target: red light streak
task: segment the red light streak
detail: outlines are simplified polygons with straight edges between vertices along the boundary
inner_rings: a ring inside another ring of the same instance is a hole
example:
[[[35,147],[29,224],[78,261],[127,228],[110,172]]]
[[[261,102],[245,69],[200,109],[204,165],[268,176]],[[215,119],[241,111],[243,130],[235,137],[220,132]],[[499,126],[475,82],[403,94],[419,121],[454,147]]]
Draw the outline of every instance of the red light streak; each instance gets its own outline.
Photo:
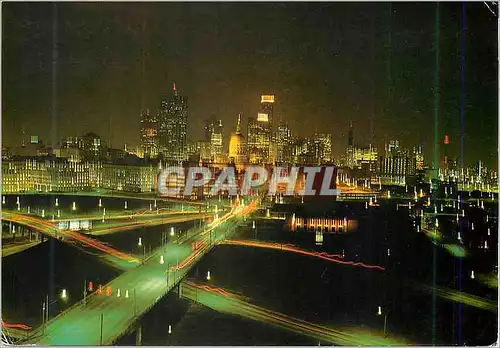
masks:
[[[32,328],[32,327],[22,324],[9,324],[3,321],[2,322],[2,327],[9,328],[18,329],[27,330],[31,330]]]
[[[250,241],[246,241],[230,240],[226,239],[221,243],[226,244],[237,245],[254,247],[258,247],[278,250],[282,250],[301,254],[315,257],[331,262],[365,268],[370,269],[375,269],[385,271],[385,268],[377,265],[369,265],[359,262],[338,260],[344,257],[338,254],[329,254],[325,252],[312,252],[301,249],[289,244],[270,243]]]
[[[221,295],[225,297],[233,297],[234,295],[220,288],[214,287],[207,285],[201,285],[193,283],[194,282],[187,281],[186,283],[197,288],[211,292],[220,294]]]

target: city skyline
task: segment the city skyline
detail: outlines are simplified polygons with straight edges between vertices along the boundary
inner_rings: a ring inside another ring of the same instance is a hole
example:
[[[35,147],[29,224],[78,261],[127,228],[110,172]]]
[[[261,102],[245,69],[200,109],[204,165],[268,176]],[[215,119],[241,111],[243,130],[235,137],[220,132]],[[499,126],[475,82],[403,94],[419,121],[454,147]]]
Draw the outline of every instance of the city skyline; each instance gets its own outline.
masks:
[[[498,342],[498,216],[499,209],[498,144],[498,34],[500,29],[499,2],[346,3],[296,2],[273,3],[185,2],[7,2],[2,4],[2,171],[1,175],[2,265],[2,341],[5,345],[116,346],[491,346]]]
[[[94,132],[117,148],[139,145],[141,110],[148,109],[155,113],[175,82],[180,93],[189,98],[188,139],[198,140],[203,138],[204,121],[212,115],[223,122],[225,140],[235,128],[235,115],[242,113],[245,129],[248,118],[257,116],[261,94],[276,95],[275,121],[287,121],[294,134],[305,137],[318,130],[332,134],[333,157],[337,158],[345,152],[349,122],[353,121],[358,138],[369,144],[373,134],[378,150],[390,139],[398,139],[409,148],[422,144],[426,157],[430,158],[434,139],[428,125],[433,118],[434,51],[436,7],[432,4],[398,4],[323,4],[308,12],[306,4],[260,4],[255,6],[227,4],[141,4],[135,13],[128,4],[110,4],[100,7],[90,4],[57,4],[57,21],[52,21],[53,5],[39,4],[29,7],[22,4],[12,4],[5,9],[3,46],[12,53],[4,58],[4,81],[3,126],[4,145],[13,146],[23,130],[29,135],[37,135],[48,143],[66,136]],[[479,160],[496,168],[497,96],[495,44],[495,18],[484,4],[467,4],[467,20],[465,83],[465,158],[467,166]],[[449,155],[459,156],[460,130],[459,100],[460,92],[460,43],[458,5],[442,3],[440,13],[440,82],[439,137],[450,136]],[[53,33],[57,33],[57,73],[53,83],[51,58],[53,53]],[[309,23],[317,22],[302,33],[297,22]],[[239,34],[248,39],[245,48],[236,39]],[[53,126],[51,102],[58,107]],[[471,39],[477,36],[484,38],[481,45]],[[264,13],[268,21],[253,21]],[[335,10],[339,5],[343,9],[341,17]],[[161,22],[161,14],[173,20]],[[99,21],[90,17],[99,12]],[[53,85],[58,93],[52,98]],[[133,127],[120,127],[124,124],[137,125]],[[363,50],[373,58],[367,60]]]

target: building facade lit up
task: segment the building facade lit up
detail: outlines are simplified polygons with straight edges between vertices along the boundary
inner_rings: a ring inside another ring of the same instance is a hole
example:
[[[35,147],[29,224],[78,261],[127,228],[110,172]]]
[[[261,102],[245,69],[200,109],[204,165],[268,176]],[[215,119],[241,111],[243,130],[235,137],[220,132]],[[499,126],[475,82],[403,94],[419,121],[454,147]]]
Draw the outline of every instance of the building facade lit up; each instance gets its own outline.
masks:
[[[178,92],[174,83],[173,90],[173,95],[168,99],[161,102],[158,120],[158,141],[159,151],[165,160],[173,162],[183,161],[187,159],[187,118],[188,108],[187,97],[178,95]]]

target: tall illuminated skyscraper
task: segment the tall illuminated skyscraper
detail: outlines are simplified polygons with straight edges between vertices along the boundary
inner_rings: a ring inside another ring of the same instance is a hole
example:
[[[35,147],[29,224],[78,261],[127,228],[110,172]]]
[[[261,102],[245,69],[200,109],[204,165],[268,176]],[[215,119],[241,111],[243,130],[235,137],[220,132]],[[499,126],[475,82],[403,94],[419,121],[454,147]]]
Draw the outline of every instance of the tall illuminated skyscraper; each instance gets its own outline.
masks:
[[[261,103],[259,113],[261,114],[265,114],[267,115],[268,123],[272,129],[274,118],[274,108],[275,96],[273,95],[262,95],[261,98]]]
[[[350,169],[354,167],[354,133],[352,121],[350,123],[348,134],[348,141],[346,157],[347,161],[347,165]]]
[[[210,148],[211,156],[212,160],[217,161],[218,157],[222,156],[224,151],[223,146],[223,125],[221,120],[218,120],[213,116],[205,121],[205,141],[210,142]]]
[[[392,140],[387,144],[385,146],[385,155],[381,158],[380,169],[380,176],[387,183],[401,184],[404,183],[407,176],[415,175],[416,165],[415,158],[410,155],[409,151],[403,148],[400,148],[398,140]]]
[[[274,160],[272,154],[273,129],[274,107],[275,98],[274,95],[262,95],[260,107],[256,117],[251,117],[248,119],[247,138],[247,147],[250,164],[265,164],[270,163]]]
[[[149,109],[141,111],[141,149],[145,157],[156,158],[158,154],[158,130],[157,128],[158,124],[157,115],[150,113]]]
[[[419,170],[423,170],[424,168],[424,158],[423,154],[422,147],[420,144],[419,146],[413,149],[413,153],[415,158],[416,169]]]
[[[251,117],[248,119],[247,140],[247,146],[249,158],[249,162],[252,164],[266,164],[270,162],[272,128],[267,114],[262,113],[258,113],[257,117]]]
[[[182,161],[187,159],[187,114],[188,110],[187,97],[179,95],[174,82],[173,89],[173,96],[168,99],[161,102],[158,123],[158,137],[159,151],[167,161]]]
[[[276,136],[277,154],[277,163],[290,163],[292,154],[290,145],[292,140],[292,133],[287,123],[280,123],[277,128]]]
[[[331,134],[323,133],[315,133],[311,139],[313,144],[314,144],[314,148],[315,156],[319,164],[326,164],[332,162],[332,138]]]

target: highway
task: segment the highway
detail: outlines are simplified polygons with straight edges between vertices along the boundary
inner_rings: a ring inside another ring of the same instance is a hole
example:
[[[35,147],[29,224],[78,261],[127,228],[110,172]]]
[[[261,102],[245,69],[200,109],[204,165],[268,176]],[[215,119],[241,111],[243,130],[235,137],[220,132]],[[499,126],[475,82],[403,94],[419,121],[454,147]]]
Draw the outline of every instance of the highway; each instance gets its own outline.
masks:
[[[53,345],[109,345],[126,332],[138,316],[147,311],[182,278],[197,261],[220,240],[224,239],[232,233],[236,227],[233,219],[252,212],[254,208],[249,206],[237,208],[209,224],[206,228],[189,230],[186,236],[181,240],[170,242],[166,246],[158,248],[145,260],[143,264],[127,271],[104,286],[101,295],[97,290],[85,299],[79,302],[49,321],[45,329],[41,327],[34,331],[30,338],[21,343],[26,344]],[[111,292],[108,297],[106,289],[109,285]],[[197,243],[196,250],[192,249],[193,243]],[[161,256],[164,256],[161,264]]]
[[[324,344],[344,345],[353,346],[365,345],[374,346],[391,345],[402,346],[411,344],[400,338],[390,337],[384,337],[383,333],[376,331],[366,330],[355,328],[339,328],[335,329],[324,325],[315,324],[274,311],[249,303],[247,298],[239,294],[234,294],[224,289],[204,284],[198,284],[188,281],[182,281],[181,295],[189,300],[197,302],[217,311],[231,315],[235,315],[272,325],[281,329],[308,336]]]
[[[158,196],[157,193],[129,193],[122,191],[115,191],[99,190],[97,191],[66,192],[31,192],[9,193],[9,196],[37,195],[60,196],[81,196],[117,198],[123,199],[136,200],[144,200],[153,201],[155,200],[164,202],[183,203],[194,205],[202,205],[206,204],[203,202],[182,198],[166,197]]]
[[[54,223],[40,218],[24,215],[7,212],[2,212],[2,220],[12,221],[29,227],[51,237],[55,238],[79,248],[85,252],[97,252],[101,259],[115,267],[122,269],[127,269],[138,264],[140,261],[138,257],[119,251],[106,244],[76,231],[64,230],[59,230]],[[155,215],[136,221],[117,222],[99,225],[88,234],[102,235],[126,231],[144,227],[182,222],[204,218],[205,214],[190,214],[186,215],[164,217]]]
[[[6,257],[23,251],[37,245],[41,243],[41,242],[42,241],[38,240],[32,241],[26,240],[20,243],[12,243],[6,244],[2,243],[2,257]]]
[[[497,314],[497,301],[486,299],[481,297],[445,287],[434,286],[422,284],[417,283],[413,281],[409,281],[409,284],[413,285],[415,288],[428,293],[434,293],[438,296],[442,298],[447,300],[461,303],[470,306],[478,308],[492,312]]]

